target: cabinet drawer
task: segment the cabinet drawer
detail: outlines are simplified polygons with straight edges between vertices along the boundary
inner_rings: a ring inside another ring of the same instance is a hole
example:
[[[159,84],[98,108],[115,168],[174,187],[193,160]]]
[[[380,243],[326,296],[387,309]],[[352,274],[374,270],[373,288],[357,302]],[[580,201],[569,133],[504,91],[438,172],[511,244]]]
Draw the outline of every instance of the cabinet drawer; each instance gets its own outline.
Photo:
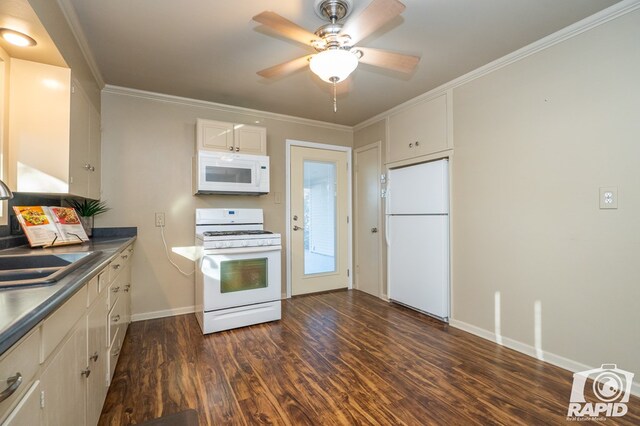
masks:
[[[109,374],[108,378],[110,383],[115,371],[115,367],[116,367],[120,352],[122,344],[122,337],[117,332],[112,344],[108,352]]]
[[[39,368],[40,331],[39,327],[33,331],[23,340],[17,344],[4,355],[0,361],[0,393],[9,387],[8,381],[14,384],[14,381],[8,379],[15,378],[20,374],[21,380],[13,385],[15,391],[6,399],[0,403],[0,419],[2,419],[8,414],[9,410],[19,399],[26,391]]]
[[[99,280],[97,276],[93,278],[92,278],[87,285],[87,307],[91,306],[91,304],[95,301],[98,296],[99,292]]]
[[[106,287],[108,287],[109,281],[109,274],[107,269],[104,269],[103,271],[99,273],[98,278],[98,289],[99,293],[103,293],[102,292]]]
[[[112,261],[111,261],[108,267],[109,277],[109,282],[113,282],[114,280],[119,274],[122,268],[123,260],[119,255]]]
[[[64,337],[73,327],[77,322],[86,312],[87,286],[84,286],[58,309],[48,317],[44,321],[42,328],[42,355],[40,361],[44,362]]]
[[[41,424],[40,395],[40,382],[36,381],[29,389],[27,393],[20,401],[16,407],[11,413],[2,426],[25,426],[23,425],[36,426]]]
[[[109,287],[108,295],[108,299],[109,309],[113,307],[116,301],[121,294],[125,293],[126,281],[127,279],[126,274],[120,274]]]
[[[114,338],[117,333],[117,330],[123,328],[122,325],[126,325],[126,319],[124,309],[126,307],[122,297],[115,302],[115,303],[108,315],[108,339],[107,344],[108,346],[113,344]],[[119,332],[122,337],[123,331]]]

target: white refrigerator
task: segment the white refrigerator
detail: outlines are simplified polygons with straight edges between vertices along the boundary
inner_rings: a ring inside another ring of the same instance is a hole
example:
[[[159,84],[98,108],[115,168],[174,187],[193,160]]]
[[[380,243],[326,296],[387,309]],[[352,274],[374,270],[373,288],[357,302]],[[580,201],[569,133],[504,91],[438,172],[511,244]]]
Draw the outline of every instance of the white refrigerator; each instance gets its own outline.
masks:
[[[386,224],[388,297],[392,300],[448,322],[450,305],[449,298],[450,291],[449,254],[449,176],[447,159],[389,170],[387,186],[386,205]]]

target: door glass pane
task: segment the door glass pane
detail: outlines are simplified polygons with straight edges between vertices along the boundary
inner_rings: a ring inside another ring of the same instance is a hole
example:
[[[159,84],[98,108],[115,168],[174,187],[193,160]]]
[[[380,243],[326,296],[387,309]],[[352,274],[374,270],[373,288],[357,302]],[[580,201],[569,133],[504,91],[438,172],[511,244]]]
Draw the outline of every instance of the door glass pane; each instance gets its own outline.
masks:
[[[221,293],[225,293],[263,288],[267,288],[267,258],[261,258],[257,259],[253,258],[249,259],[222,261],[220,267],[220,273]]]
[[[304,275],[332,272],[336,271],[336,163],[304,160],[304,179],[304,271]]]
[[[238,168],[232,167],[210,166],[206,166],[205,171],[205,177],[207,182],[243,183],[251,184],[251,168]]]

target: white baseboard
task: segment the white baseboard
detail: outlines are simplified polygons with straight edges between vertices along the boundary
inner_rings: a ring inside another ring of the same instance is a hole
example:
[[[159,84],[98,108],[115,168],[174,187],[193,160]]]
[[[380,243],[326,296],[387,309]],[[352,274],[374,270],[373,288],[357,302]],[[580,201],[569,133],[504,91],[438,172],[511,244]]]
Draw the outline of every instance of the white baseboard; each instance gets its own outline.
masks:
[[[195,312],[195,306],[189,306],[185,307],[164,310],[156,311],[134,314],[132,316],[132,321],[134,322],[152,319],[162,318],[166,317],[175,316],[193,313]]]
[[[450,319],[449,325],[477,336],[509,348],[529,356],[536,358],[572,372],[576,372],[590,370],[601,366],[590,366],[561,356],[550,352],[544,351],[538,356],[537,350],[532,346],[513,339],[501,336],[501,344],[497,341],[495,333],[479,327],[454,319]],[[636,380],[632,383],[631,392],[634,395],[640,397],[640,382]],[[637,380],[640,372],[635,372]]]

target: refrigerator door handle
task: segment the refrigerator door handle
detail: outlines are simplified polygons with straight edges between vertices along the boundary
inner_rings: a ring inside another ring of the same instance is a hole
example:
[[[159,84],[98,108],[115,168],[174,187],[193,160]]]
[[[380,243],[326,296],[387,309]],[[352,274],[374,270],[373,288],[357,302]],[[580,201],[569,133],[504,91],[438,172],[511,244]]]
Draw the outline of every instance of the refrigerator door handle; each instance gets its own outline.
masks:
[[[388,178],[387,180],[386,194],[385,201],[385,240],[387,247],[390,247],[391,243],[389,236],[389,205],[390,187],[390,183]]]

